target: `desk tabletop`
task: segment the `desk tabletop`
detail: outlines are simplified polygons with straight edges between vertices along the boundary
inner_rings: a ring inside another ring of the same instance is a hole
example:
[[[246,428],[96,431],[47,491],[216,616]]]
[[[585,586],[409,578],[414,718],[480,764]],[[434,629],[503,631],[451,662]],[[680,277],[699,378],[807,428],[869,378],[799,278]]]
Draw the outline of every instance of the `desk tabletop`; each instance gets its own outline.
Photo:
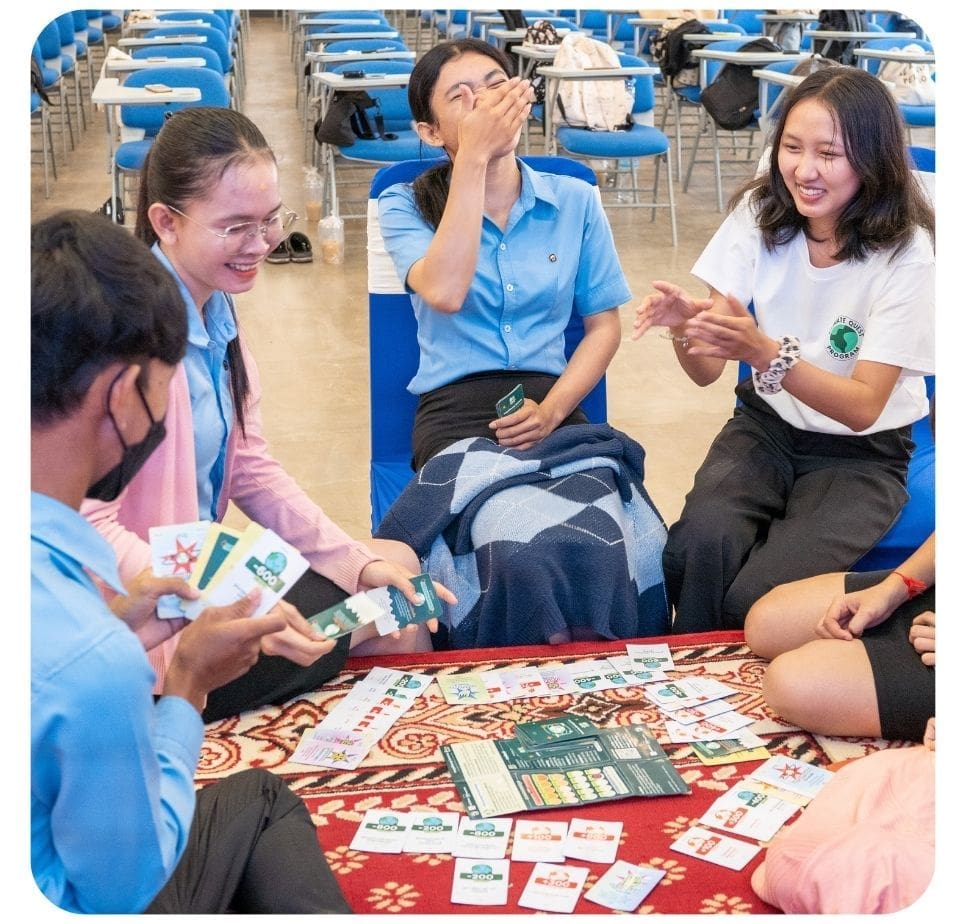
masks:
[[[719,41],[736,40],[752,40],[764,37],[763,34],[758,33],[754,34],[740,34],[732,32],[712,32],[708,33],[691,33],[683,36],[683,40],[689,44],[694,45],[704,45]]]
[[[119,78],[103,77],[98,80],[91,94],[91,101],[96,104],[109,105],[155,104],[173,102],[194,102],[201,99],[201,89],[196,87],[171,87],[168,92],[159,93],[150,91],[143,87],[130,87],[120,82]]]
[[[905,49],[896,50],[888,49],[870,49],[858,48],[853,53],[857,58],[869,58],[878,60],[895,61],[914,63],[935,64],[935,52],[920,51],[914,52]]]
[[[335,64],[379,60],[407,60],[411,61],[415,59],[416,53],[412,51],[405,51],[392,49],[381,51],[377,50],[365,52],[353,50],[338,52],[311,51],[305,53],[305,59],[311,62]]]
[[[757,51],[729,51],[715,50],[712,46],[693,50],[692,55],[696,58],[756,66],[789,60],[805,60],[812,56],[810,52],[792,53]]]
[[[106,58],[104,67],[107,72],[129,72],[141,70],[151,67],[203,67],[208,64],[204,58],[152,56],[144,58]]]
[[[360,78],[348,78],[343,73],[323,72],[312,74],[312,78],[321,83],[328,89],[338,89],[357,90],[362,89],[402,87],[408,85],[410,73],[388,74],[373,74]]]
[[[304,16],[299,19],[299,26],[310,26],[317,25],[322,26],[351,25],[355,26],[364,25],[382,24],[382,20],[377,18],[367,19],[361,18],[351,19],[332,17],[320,17]]]
[[[349,40],[353,41],[371,39],[399,39],[399,31],[391,30],[385,31],[362,32],[320,33],[315,33],[311,34],[306,37],[307,41],[324,43],[336,41]]]
[[[553,60],[560,47],[559,43],[554,45],[518,45],[513,47],[511,51],[521,57],[539,60]]]
[[[753,69],[752,74],[757,78],[766,82],[780,85],[786,87],[795,87],[804,80],[806,75],[799,75],[777,71],[772,71],[765,69]]]
[[[817,22],[818,18],[817,14],[794,12],[787,13],[757,14],[756,18],[763,23],[802,23]]]
[[[147,31],[161,27],[199,25],[197,26],[210,25],[203,19],[192,20],[178,19],[179,20],[153,19],[141,20],[131,21],[125,24],[125,31]]]
[[[868,41],[880,39],[899,38],[916,38],[916,34],[912,32],[875,32],[810,30],[806,33],[814,39],[825,41]]]
[[[586,80],[624,78],[632,76],[645,75],[657,76],[660,72],[660,68],[648,66],[632,66],[613,68],[601,68],[579,69],[561,68],[550,66],[543,66],[536,69],[536,73],[548,78],[563,80]]]
[[[188,34],[186,35],[167,35],[135,38],[131,37],[118,39],[118,47],[142,47],[155,45],[186,44],[199,44],[208,42],[206,36]]]

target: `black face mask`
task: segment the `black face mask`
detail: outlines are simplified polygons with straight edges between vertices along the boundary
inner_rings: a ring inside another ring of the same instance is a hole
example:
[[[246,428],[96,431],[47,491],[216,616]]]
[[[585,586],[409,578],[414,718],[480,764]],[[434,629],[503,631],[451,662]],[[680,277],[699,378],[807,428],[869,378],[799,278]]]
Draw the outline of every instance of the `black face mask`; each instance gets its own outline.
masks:
[[[134,382],[151,424],[146,435],[139,443],[127,445],[119,430],[112,414],[108,411],[123,449],[121,460],[118,464],[87,489],[86,497],[102,501],[114,501],[135,476],[152,453],[163,440],[166,434],[164,419],[155,421],[139,383]]]

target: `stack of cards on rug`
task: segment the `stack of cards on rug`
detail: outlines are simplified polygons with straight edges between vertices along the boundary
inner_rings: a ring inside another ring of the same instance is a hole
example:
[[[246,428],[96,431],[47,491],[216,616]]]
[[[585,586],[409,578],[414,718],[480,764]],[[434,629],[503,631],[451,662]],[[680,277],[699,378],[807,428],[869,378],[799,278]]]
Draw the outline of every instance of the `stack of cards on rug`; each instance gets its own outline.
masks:
[[[771,756],[763,739],[746,729],[742,729],[732,738],[691,742],[692,750],[701,762],[708,766],[713,766],[757,760],[766,760]]]
[[[470,858],[456,858],[454,862],[454,874],[450,900],[454,904],[463,904],[477,906],[492,906],[507,905],[508,899],[510,861],[506,859],[495,859],[485,860]]]
[[[782,799],[775,795],[766,795],[749,789],[744,781],[740,781],[728,791],[717,799],[699,820],[701,824],[730,833],[735,833],[764,843],[776,835],[779,829],[799,811],[799,805]]]
[[[429,575],[421,574],[410,579],[417,593],[417,603],[411,603],[402,590],[394,586],[380,587],[358,593],[308,618],[309,622],[328,638],[335,639],[347,634],[362,626],[374,623],[379,635],[387,635],[411,625],[437,618],[441,615],[442,606]]]
[[[632,912],[636,910],[647,896],[665,875],[665,871],[633,865],[618,859],[586,893],[585,898],[589,901],[617,911]]]
[[[178,577],[188,582],[200,557],[212,523],[204,520],[190,523],[153,527],[148,529],[153,574],[158,577]],[[160,618],[180,618],[184,616],[181,598],[171,593],[158,599],[157,610]]]
[[[534,867],[517,904],[521,907],[554,912],[567,913],[573,912],[589,872],[588,868],[544,863],[537,863]]]
[[[320,725],[307,730],[290,758],[291,762],[340,769],[353,769],[359,765],[373,745],[381,738],[397,719],[407,711],[433,679],[429,676],[376,666],[363,680],[357,682],[348,693],[326,716]]]

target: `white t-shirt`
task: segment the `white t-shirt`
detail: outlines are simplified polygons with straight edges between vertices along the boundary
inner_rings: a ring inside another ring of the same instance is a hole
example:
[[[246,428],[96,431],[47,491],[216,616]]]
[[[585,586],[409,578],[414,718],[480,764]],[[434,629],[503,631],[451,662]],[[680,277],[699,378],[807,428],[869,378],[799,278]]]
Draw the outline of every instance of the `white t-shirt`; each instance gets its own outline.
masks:
[[[803,232],[773,252],[768,252],[746,201],[728,215],[693,267],[692,274],[722,294],[731,294],[753,309],[760,329],[770,337],[793,336],[800,338],[802,359],[835,374],[850,377],[859,359],[897,366],[903,370],[879,419],[863,435],[910,424],[929,413],[923,375],[934,374],[935,348],[935,258],[929,235],[920,228],[907,249],[890,262],[890,253],[874,253],[862,262],[845,262],[824,269],[811,265]],[[809,407],[783,390],[764,399],[786,422],[800,429],[833,434],[858,435],[845,425]]]

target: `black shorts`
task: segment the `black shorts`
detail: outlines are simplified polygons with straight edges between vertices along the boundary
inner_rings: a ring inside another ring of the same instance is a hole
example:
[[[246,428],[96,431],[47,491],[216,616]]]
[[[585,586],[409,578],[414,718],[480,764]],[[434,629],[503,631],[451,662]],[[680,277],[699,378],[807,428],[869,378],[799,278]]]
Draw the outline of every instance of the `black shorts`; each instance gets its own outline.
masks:
[[[935,611],[935,588],[933,587],[899,607],[889,619],[865,632],[861,638],[872,668],[879,713],[882,736],[890,740],[922,741],[927,721],[935,715],[935,669],[924,665],[920,655],[909,642],[909,632],[914,618],[922,612]],[[886,570],[873,572],[852,572],[845,575],[845,592],[852,592],[874,585],[891,573]]]

